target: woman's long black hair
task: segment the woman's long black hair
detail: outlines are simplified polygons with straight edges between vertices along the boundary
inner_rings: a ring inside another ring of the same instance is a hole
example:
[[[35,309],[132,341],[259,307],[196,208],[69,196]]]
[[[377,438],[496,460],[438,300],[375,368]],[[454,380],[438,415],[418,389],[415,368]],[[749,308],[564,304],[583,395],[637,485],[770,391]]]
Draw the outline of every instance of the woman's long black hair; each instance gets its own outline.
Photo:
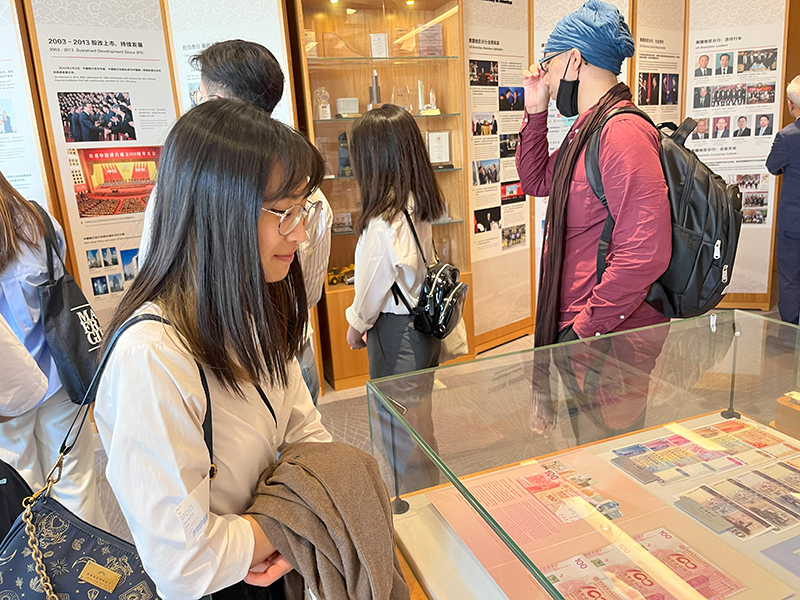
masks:
[[[324,175],[324,161],[315,148],[300,133],[270,118],[263,110],[237,101],[220,99],[197,106],[181,117],[168,135],[160,161],[150,245],[145,263],[114,314],[105,339],[110,340],[114,331],[148,301],[160,306],[193,357],[210,370],[224,386],[241,395],[243,384],[267,380],[272,384],[287,384],[287,364],[301,348],[308,312],[299,260],[293,261],[286,278],[276,283],[266,283],[259,252],[258,223],[262,206],[294,194],[302,185],[308,194],[318,187]],[[268,183],[275,191],[267,196]]]
[[[413,117],[404,108],[388,104],[368,112],[354,124],[351,135],[350,148],[351,165],[360,188],[361,204],[361,213],[356,225],[356,232],[360,234],[372,218],[382,218],[390,223],[406,208],[410,193],[415,195],[415,215],[418,221],[433,221],[441,217],[444,212],[443,196],[435,177],[421,133]]]

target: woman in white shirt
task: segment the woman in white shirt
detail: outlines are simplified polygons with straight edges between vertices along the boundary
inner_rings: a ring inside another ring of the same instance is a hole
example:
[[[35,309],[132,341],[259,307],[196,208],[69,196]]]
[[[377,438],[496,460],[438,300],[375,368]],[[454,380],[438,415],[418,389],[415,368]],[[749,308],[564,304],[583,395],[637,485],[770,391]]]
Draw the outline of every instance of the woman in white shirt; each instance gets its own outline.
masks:
[[[46,377],[46,384],[31,405],[14,419],[0,424],[0,459],[11,465],[35,492],[42,489],[47,475],[58,459],[61,444],[80,407],[69,399],[44,335],[42,312],[39,296],[39,287],[48,281],[47,252],[44,238],[46,230],[39,212],[0,174],[0,315]],[[66,507],[80,517],[101,528],[107,525],[100,505],[94,473],[95,461],[91,430],[85,427],[76,441],[76,445],[64,462],[61,480],[53,489],[53,496]],[[67,250],[62,228],[55,219],[50,218],[56,235],[58,252],[62,258]],[[54,274],[57,279],[64,274],[62,263],[54,258]],[[10,379],[0,378],[0,386],[13,385]]]
[[[367,113],[353,125],[350,144],[351,165],[360,188],[361,213],[355,227],[359,237],[355,253],[355,299],[346,312],[348,324],[347,341],[352,349],[367,348],[371,379],[426,369],[438,365],[441,340],[417,331],[407,309],[396,293],[402,293],[412,307],[417,304],[426,271],[426,266],[405,213],[412,219],[425,259],[431,260],[433,251],[431,223],[444,214],[444,200],[433,171],[421,133],[413,117],[403,108],[393,105],[385,105]],[[432,375],[393,383],[394,398],[412,410],[406,416],[429,443],[434,443],[430,407]],[[403,491],[411,491],[430,483],[435,471],[430,470],[431,463],[415,449],[414,444],[395,428],[394,437],[395,447],[386,449],[393,452],[397,477],[402,480]]]
[[[156,314],[169,322],[139,322],[121,335],[99,385],[95,408],[97,427],[108,456],[107,477],[130,528],[144,565],[163,599],[195,600],[209,594],[214,598],[282,598],[282,575],[291,569],[250,516],[243,516],[261,474],[288,444],[304,441],[331,441],[304,385],[296,359],[308,314],[300,267],[294,255],[305,236],[306,200],[324,177],[322,157],[304,137],[251,105],[222,99],[192,108],[170,131],[162,154],[149,257],[119,305],[105,339],[135,314]],[[211,461],[202,430],[207,405],[199,368],[207,375],[213,434],[213,461],[218,474],[210,481]],[[265,587],[244,589],[243,581]]]
[[[5,422],[30,410],[43,398],[48,386],[46,378],[32,357],[16,336],[2,316],[0,317],[0,423]]]

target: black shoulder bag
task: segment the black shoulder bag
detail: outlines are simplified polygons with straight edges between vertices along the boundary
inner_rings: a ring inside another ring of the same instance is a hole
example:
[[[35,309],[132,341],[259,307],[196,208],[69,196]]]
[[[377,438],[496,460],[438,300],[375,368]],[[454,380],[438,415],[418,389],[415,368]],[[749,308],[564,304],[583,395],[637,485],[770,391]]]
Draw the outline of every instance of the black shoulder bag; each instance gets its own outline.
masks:
[[[47,255],[48,281],[38,288],[39,298],[44,336],[64,388],[73,403],[81,404],[95,372],[95,353],[102,344],[103,332],[98,319],[79,286],[67,270],[58,251],[58,243],[53,225],[48,213],[36,203],[32,202],[43,220],[46,230],[45,240]],[[63,276],[56,280],[54,273],[53,253],[57,256],[65,270]]]

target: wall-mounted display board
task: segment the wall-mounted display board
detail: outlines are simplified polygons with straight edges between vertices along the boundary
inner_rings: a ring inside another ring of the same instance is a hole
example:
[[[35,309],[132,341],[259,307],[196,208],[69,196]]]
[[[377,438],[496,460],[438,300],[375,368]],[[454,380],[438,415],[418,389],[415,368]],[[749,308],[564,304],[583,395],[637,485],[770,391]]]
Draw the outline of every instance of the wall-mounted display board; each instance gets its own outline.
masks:
[[[685,0],[637,0],[635,35],[637,49],[635,55],[634,102],[657,123],[668,122],[680,123],[682,112],[683,55],[685,14]]]
[[[772,272],[772,246],[774,238],[777,191],[775,178],[768,173],[765,164],[775,134],[780,129],[785,87],[784,64],[789,30],[787,0],[763,0],[756,8],[732,0],[692,0],[690,4],[685,67],[687,82],[684,99],[686,114],[698,121],[698,126],[687,143],[709,167],[728,181],[739,185],[743,195],[744,217],[735,265],[728,290],[727,306],[769,309]]]
[[[14,0],[0,0],[0,170],[9,182],[26,198],[47,206],[48,195],[44,179],[39,133],[34,118],[35,112],[31,90],[25,46],[18,23],[20,18]]]
[[[59,200],[71,235],[68,245],[75,260],[73,272],[101,320],[106,321],[138,270],[138,250],[145,207],[155,182],[162,144],[177,115],[159,0],[132,2],[110,0],[100,5],[88,0],[25,0],[25,14],[31,41],[50,154],[55,169]]]
[[[524,112],[524,90],[522,86],[522,72],[529,65],[528,1],[521,0],[493,3],[482,0],[465,0],[464,7],[465,64],[468,84],[467,103],[469,190],[468,216],[473,278],[472,288],[476,349],[480,351],[531,331],[533,311],[531,253],[532,245],[529,200],[522,192],[514,158],[520,125]]]
[[[184,112],[199,102],[199,89],[200,73],[191,66],[190,59],[215,42],[233,39],[240,39],[259,43],[265,46],[273,53],[280,64],[286,78],[283,98],[273,113],[274,117],[289,124],[295,124],[295,105],[291,80],[292,72],[290,63],[283,1],[278,0],[251,2],[233,0],[224,3],[214,1],[164,0],[168,8],[172,46],[175,60],[177,84],[181,107]]]

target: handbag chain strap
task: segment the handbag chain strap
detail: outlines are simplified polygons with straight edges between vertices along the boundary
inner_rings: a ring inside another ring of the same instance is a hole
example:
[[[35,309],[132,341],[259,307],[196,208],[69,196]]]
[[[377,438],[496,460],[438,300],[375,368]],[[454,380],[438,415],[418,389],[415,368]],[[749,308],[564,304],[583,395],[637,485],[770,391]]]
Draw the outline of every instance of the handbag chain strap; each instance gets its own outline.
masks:
[[[41,551],[39,547],[39,542],[36,536],[36,529],[33,523],[32,512],[32,507],[41,491],[35,495],[28,497],[23,500],[24,511],[22,515],[23,522],[25,523],[25,531],[28,537],[28,546],[32,553],[32,557],[35,564],[35,570],[40,579],[47,600],[58,600],[48,574],[46,572]]]

